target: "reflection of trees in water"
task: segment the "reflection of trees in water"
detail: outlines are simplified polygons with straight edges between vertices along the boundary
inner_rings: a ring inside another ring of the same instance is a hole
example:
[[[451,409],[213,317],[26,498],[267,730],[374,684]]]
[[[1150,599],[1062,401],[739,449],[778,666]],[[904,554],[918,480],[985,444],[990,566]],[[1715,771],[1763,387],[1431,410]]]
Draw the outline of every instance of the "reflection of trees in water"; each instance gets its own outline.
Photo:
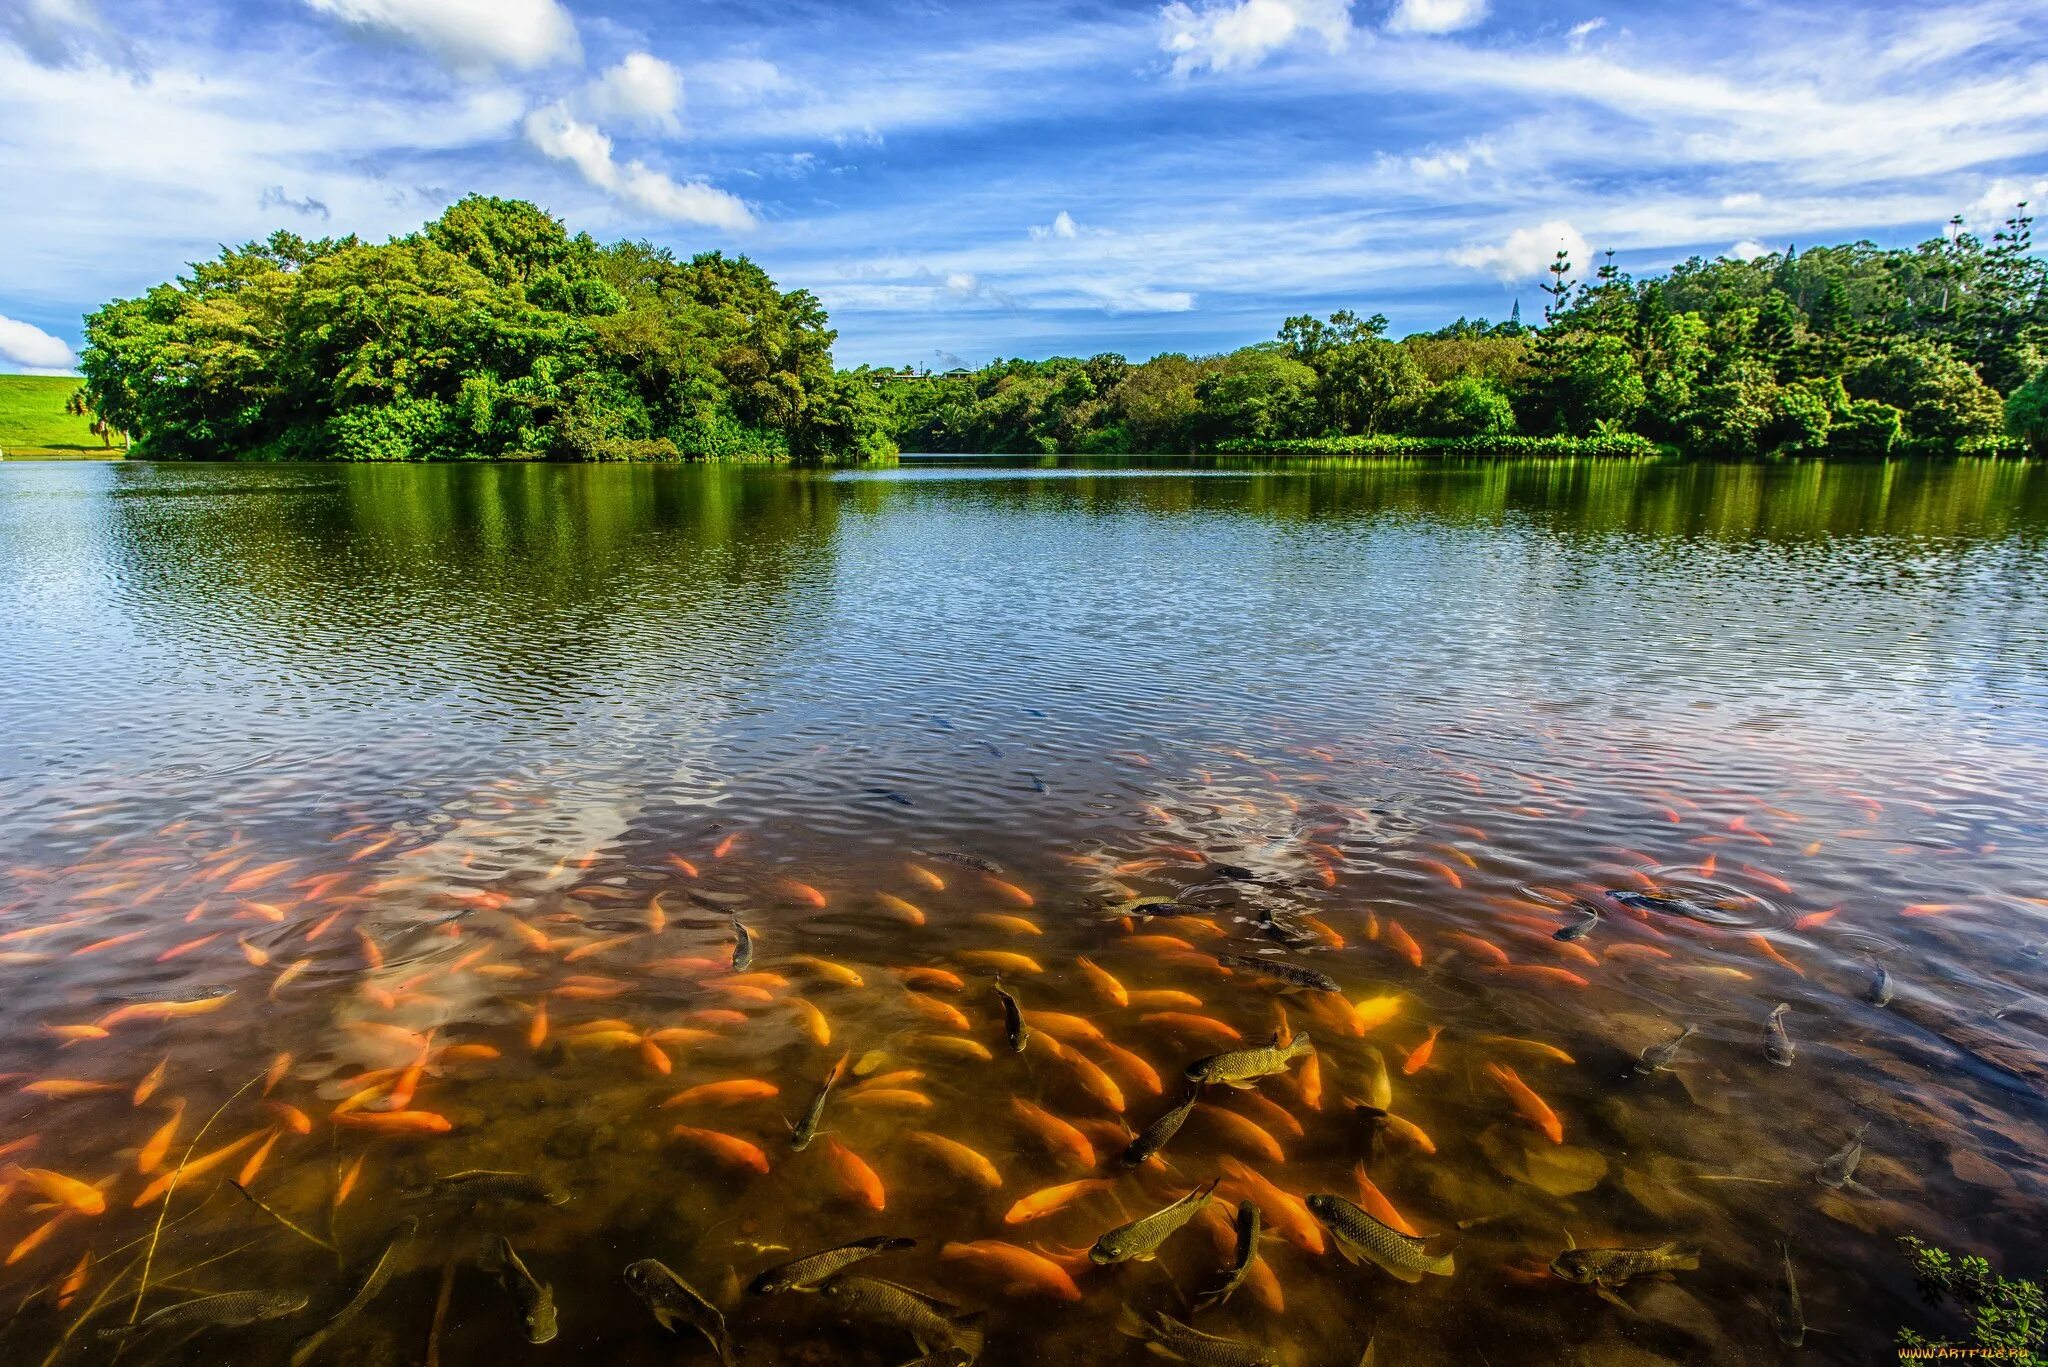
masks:
[[[1356,459],[1272,460],[1201,458],[1163,462],[1157,477],[1131,477],[1131,461],[1050,458],[1021,464],[1023,469],[1104,470],[1100,478],[1065,472],[1040,480],[879,480],[859,483],[857,502],[872,512],[911,494],[1004,509],[1076,507],[1093,512],[1244,512],[1301,521],[1407,514],[1463,523],[1510,517],[1533,520],[1556,532],[1798,540],[1844,534],[1931,537],[1998,537],[2048,522],[2048,474],[2037,463],[1984,459],[1873,462],[1515,461]],[[1191,469],[1228,475],[1175,478],[1175,469]]]
[[[321,687],[359,680],[396,693],[432,694],[460,685],[516,703],[523,689],[612,692],[617,674],[680,677],[767,661],[782,653],[828,581],[837,502],[829,482],[807,474],[734,467],[487,465],[141,471],[112,506],[127,611],[179,661],[231,673],[277,669]]]

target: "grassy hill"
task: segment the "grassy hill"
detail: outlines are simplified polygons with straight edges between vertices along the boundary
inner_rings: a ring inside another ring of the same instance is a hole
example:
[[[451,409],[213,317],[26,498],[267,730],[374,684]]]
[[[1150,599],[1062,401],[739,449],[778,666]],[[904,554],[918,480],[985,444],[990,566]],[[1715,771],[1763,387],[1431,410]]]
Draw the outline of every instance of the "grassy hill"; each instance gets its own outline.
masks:
[[[7,458],[103,458],[121,453],[118,437],[110,453],[90,431],[91,418],[66,413],[66,399],[80,386],[77,377],[0,375],[0,454]]]

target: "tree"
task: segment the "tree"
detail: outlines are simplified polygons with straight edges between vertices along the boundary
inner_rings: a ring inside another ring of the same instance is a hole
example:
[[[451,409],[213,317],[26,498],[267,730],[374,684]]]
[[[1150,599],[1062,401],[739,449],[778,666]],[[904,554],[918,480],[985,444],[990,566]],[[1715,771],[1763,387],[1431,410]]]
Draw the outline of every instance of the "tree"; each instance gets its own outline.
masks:
[[[1467,375],[1449,381],[1431,390],[1419,409],[1417,429],[1428,435],[1446,437],[1487,436],[1507,435],[1515,430],[1516,418],[1511,400],[1492,382],[1477,375]]]
[[[2048,455],[2048,367],[2045,367],[2007,399],[2005,410],[2006,429],[2011,435],[2021,438],[2035,455]]]
[[[1996,392],[1983,382],[1973,367],[1940,342],[1907,338],[1864,360],[1851,371],[1847,381],[1850,394],[1890,404],[1903,412],[1907,435],[1915,440],[1952,442],[1968,437],[1999,433],[2004,423],[2003,405]]]

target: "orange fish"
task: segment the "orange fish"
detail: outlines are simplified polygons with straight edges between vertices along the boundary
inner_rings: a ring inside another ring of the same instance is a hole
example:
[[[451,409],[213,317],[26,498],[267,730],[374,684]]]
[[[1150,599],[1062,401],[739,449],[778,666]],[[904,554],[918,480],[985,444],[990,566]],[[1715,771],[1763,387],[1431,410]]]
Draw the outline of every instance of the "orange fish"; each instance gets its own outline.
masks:
[[[232,999],[230,994],[194,1000],[132,1003],[118,1008],[99,1019],[98,1024],[109,1029],[129,1021],[161,1021],[186,1018],[209,1013],[225,1007]]]
[[[906,991],[905,996],[912,1006],[929,1019],[957,1030],[965,1031],[971,1029],[971,1024],[964,1014],[947,1002],[920,992]]]
[[[547,1038],[549,1026],[546,1004],[544,1000],[536,1006],[527,1034],[527,1041],[531,1049],[538,1050]]]
[[[1320,1111],[1323,1093],[1319,1055],[1312,1051],[1304,1058],[1302,1066],[1297,1070],[1294,1081],[1302,1102],[1308,1109]]]
[[[9,1172],[33,1187],[51,1202],[81,1215],[94,1216],[104,1213],[106,1206],[104,1197],[98,1188],[53,1170],[9,1165]]]
[[[223,932],[216,931],[181,943],[162,952],[156,958],[156,962],[168,962],[200,948],[219,938]]]
[[[1095,1043],[1105,1056],[1139,1087],[1151,1095],[1156,1096],[1163,1094],[1163,1083],[1155,1069],[1142,1057],[1106,1039],[1100,1039]]]
[[[1416,865],[1433,873],[1454,888],[1463,888],[1463,879],[1456,870],[1441,861],[1429,859],[1417,859]]]
[[[312,1121],[305,1112],[294,1106],[278,1101],[265,1101],[263,1106],[277,1116],[284,1127],[299,1135],[311,1134]]]
[[[1511,958],[1501,947],[1489,941],[1466,932],[1452,931],[1445,934],[1444,938],[1451,941],[1475,957],[1497,964],[1508,964]]]
[[[847,1194],[865,1203],[871,1210],[879,1212],[885,1209],[886,1195],[884,1186],[880,1178],[869,1164],[834,1137],[827,1135],[824,1140],[824,1151],[835,1176]]]
[[[1421,947],[1397,920],[1389,918],[1384,922],[1386,939],[1414,966],[1421,967],[1423,960],[1423,953]]]
[[[966,983],[958,975],[944,969],[926,966],[892,969],[904,986],[925,991],[963,991]]]
[[[729,834],[719,841],[713,850],[713,858],[723,858],[729,855],[740,839],[738,831]]]
[[[1802,977],[1806,976],[1804,970],[1778,950],[1768,937],[1759,932],[1753,932],[1746,935],[1745,939],[1761,954]]]
[[[926,925],[926,915],[921,909],[904,899],[885,892],[877,892],[876,899],[883,908],[914,927]]]
[[[1034,896],[1024,889],[1000,879],[984,875],[984,882],[997,893],[1016,905],[1026,907],[1035,906]]]
[[[20,1089],[22,1093],[57,1098],[73,1098],[116,1090],[116,1084],[108,1082],[55,1078],[32,1081]]]
[[[132,1104],[139,1106],[145,1103],[160,1086],[166,1071],[169,1057],[167,1054],[138,1084],[132,1096]]]
[[[1802,931],[1811,930],[1823,925],[1835,918],[1841,908],[1837,907],[1804,914],[1797,918],[1794,923],[1794,929]]]
[[[245,1164],[238,1175],[237,1181],[245,1188],[254,1184],[270,1152],[283,1133],[283,1129],[274,1129],[270,1135]]]
[[[1307,1252],[1320,1255],[1326,1247],[1322,1229],[1302,1199],[1278,1187],[1237,1158],[1224,1154],[1218,1161],[1220,1167],[1243,1192],[1262,1208],[1277,1232]]]
[[[1568,970],[1546,965],[1533,965],[1515,964],[1506,966],[1498,966],[1489,971],[1499,975],[1520,977],[1536,981],[1562,984],[1583,988],[1590,987],[1590,980]]]
[[[1183,991],[1164,989],[1137,989],[1128,991],[1126,1005],[1139,1009],[1154,1010],[1168,1010],[1180,1008],[1200,1009],[1204,1004],[1203,999]]]
[[[1359,1206],[1375,1218],[1399,1232],[1412,1238],[1425,1237],[1412,1227],[1372,1181],[1363,1162],[1359,1162],[1353,1170],[1360,1196]]]
[[[1140,1022],[1171,1030],[1177,1034],[1192,1036],[1213,1042],[1228,1043],[1242,1042],[1243,1037],[1240,1031],[1225,1023],[1206,1016],[1177,1012],[1157,1012],[1141,1015]]]
[[[340,1179],[337,1185],[334,1204],[337,1208],[347,1199],[358,1183],[363,1165],[367,1155],[366,1151],[357,1157]]]
[[[864,1087],[845,1096],[840,1104],[848,1107],[897,1110],[929,1110],[934,1104],[930,1098],[917,1091],[901,1088],[877,1087]]]
[[[1012,1097],[1012,1112],[1039,1140],[1055,1153],[1071,1156],[1085,1168],[1094,1168],[1098,1162],[1095,1150],[1086,1136],[1068,1122],[1021,1098]]]
[[[931,891],[943,891],[946,886],[944,879],[936,873],[913,862],[905,862],[905,870],[914,881]]]
[[[1489,1062],[1485,1069],[1507,1092],[1520,1114],[1555,1144],[1563,1145],[1563,1125],[1554,1111],[1507,1066]]]
[[[998,1240],[979,1240],[965,1243],[951,1242],[944,1244],[940,1252],[941,1262],[960,1262],[999,1281],[1007,1295],[1046,1295],[1065,1301],[1079,1301],[1083,1295],[1067,1271],[1043,1255]]]
[[[1403,1074],[1411,1076],[1426,1067],[1431,1059],[1436,1041],[1444,1027],[1440,1026],[1430,1026],[1425,1040],[1409,1052],[1402,1066]]]
[[[689,877],[694,878],[701,876],[697,865],[675,854],[671,853],[666,856],[668,862],[680,872]]]
[[[181,1098],[174,1105],[171,1117],[149,1138],[138,1152],[136,1162],[138,1172],[145,1175],[155,1172],[160,1167],[169,1147],[173,1143],[181,1122],[185,1104]]]
[[[452,1123],[437,1113],[413,1110],[377,1112],[358,1111],[332,1116],[333,1123],[339,1126],[366,1130],[377,1134],[395,1136],[412,1136],[447,1133],[453,1128]]]
[[[67,1210],[60,1210],[56,1215],[18,1242],[12,1249],[5,1260],[5,1264],[10,1266],[32,1252],[50,1237],[72,1214]]]
[[[236,1154],[261,1138],[265,1131],[257,1130],[198,1159],[187,1158],[181,1165],[165,1173],[147,1186],[133,1201],[133,1208],[139,1209],[154,1202],[171,1189],[174,1185],[195,1179],[232,1158]]]
[[[813,886],[797,880],[784,878],[782,882],[783,887],[796,899],[819,909],[825,908],[828,904],[825,894]]]
[[[1121,1113],[1125,1108],[1125,1099],[1114,1081],[1096,1064],[1050,1035],[1039,1036],[1042,1048],[1068,1066],[1084,1091],[1110,1109]]]
[[[1909,917],[1922,917],[1938,915],[1962,909],[1962,904],[1928,903],[1919,903],[1905,906],[1900,914]]]
[[[1207,1103],[1198,1103],[1194,1109],[1229,1142],[1247,1150],[1267,1161],[1277,1164],[1286,1163],[1285,1154],[1277,1140],[1253,1121],[1232,1111]]]
[[[774,1084],[758,1079],[746,1078],[703,1083],[687,1088],[662,1103],[663,1108],[699,1104],[735,1104],[771,1098],[779,1095],[779,1088]]]
[[[1021,1198],[1011,1206],[1004,1216],[1005,1224],[1020,1224],[1043,1218],[1063,1209],[1075,1201],[1093,1193],[1110,1189],[1116,1184],[1110,1179],[1091,1178],[1069,1182],[1038,1190]]]

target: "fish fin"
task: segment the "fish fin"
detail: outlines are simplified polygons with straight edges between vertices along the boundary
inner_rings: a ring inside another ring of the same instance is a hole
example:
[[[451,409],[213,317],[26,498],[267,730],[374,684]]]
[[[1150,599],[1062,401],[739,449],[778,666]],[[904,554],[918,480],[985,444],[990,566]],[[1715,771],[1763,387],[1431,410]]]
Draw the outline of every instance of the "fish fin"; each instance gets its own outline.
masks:
[[[965,1353],[970,1360],[980,1357],[985,1341],[988,1315],[985,1310],[957,1317],[953,1321],[953,1347]]]
[[[1333,1241],[1338,1251],[1350,1264],[1357,1265],[1361,1260],[1360,1255],[1345,1239],[1333,1236]]]
[[[1843,1181],[1842,1186],[1864,1196],[1875,1196],[1874,1192],[1854,1178],[1848,1178]]]
[[[1566,1243],[1567,1250],[1576,1249],[1578,1246],[1567,1228],[1562,1230]]]
[[[1119,1332],[1131,1337],[1141,1338],[1149,1338],[1150,1330],[1138,1311],[1129,1304],[1125,1303],[1120,1306],[1116,1327]]]
[[[1595,1293],[1622,1310],[1631,1314],[1635,1313],[1632,1307],[1617,1294],[1606,1286],[1596,1283],[1594,1287]]]

